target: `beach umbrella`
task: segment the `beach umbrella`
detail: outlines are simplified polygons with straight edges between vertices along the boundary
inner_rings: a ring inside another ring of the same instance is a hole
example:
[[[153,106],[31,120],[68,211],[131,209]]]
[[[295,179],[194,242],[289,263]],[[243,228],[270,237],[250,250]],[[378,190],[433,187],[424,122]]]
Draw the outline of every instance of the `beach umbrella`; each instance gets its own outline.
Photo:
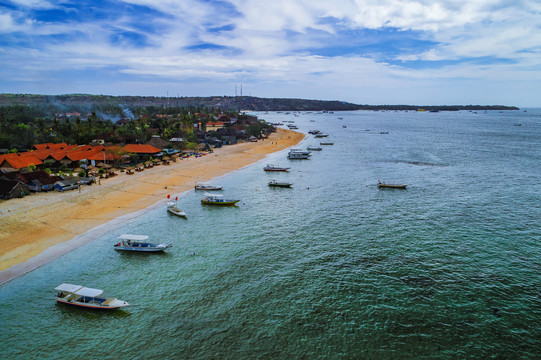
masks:
[[[105,164],[102,162],[101,162],[96,165],[96,166],[102,168],[100,167],[104,167]]]
[[[75,174],[76,173],[78,173],[85,170],[83,169],[79,167],[79,168],[74,169]]]
[[[103,164],[103,168],[107,169],[111,169],[112,167],[113,166],[109,164],[105,164],[104,166]]]

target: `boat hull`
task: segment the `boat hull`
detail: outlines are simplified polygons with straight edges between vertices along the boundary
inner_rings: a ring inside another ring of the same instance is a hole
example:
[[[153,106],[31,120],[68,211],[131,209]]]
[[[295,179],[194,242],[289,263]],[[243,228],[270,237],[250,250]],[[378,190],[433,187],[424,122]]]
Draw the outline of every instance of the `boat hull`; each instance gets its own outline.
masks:
[[[386,189],[384,188],[391,189],[406,189],[407,185],[402,185],[384,184],[378,184],[378,188],[381,188]]]
[[[264,171],[273,172],[286,172],[290,169],[288,168],[272,169],[264,168]]]
[[[271,187],[276,187],[287,188],[291,188],[292,184],[269,184],[271,183],[267,184]]]
[[[187,218],[187,215],[183,211],[169,208],[166,210],[171,214],[180,217]]]
[[[97,304],[93,304],[77,302],[73,302],[60,299],[61,298],[56,298],[57,303],[73,306],[77,307],[90,309],[105,310],[113,310],[121,308],[130,305],[128,304],[116,306],[104,306]]]
[[[203,200],[200,202],[204,205],[209,205],[228,206],[233,206],[237,204],[240,200],[235,200],[227,201],[229,200],[221,201],[207,201]]]

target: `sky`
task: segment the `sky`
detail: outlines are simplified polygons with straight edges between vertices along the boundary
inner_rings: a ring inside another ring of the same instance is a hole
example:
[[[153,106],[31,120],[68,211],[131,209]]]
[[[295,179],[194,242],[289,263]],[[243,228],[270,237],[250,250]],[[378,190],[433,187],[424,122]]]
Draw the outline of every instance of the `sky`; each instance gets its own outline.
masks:
[[[261,97],[339,100],[358,104],[465,105],[514,105],[524,107],[541,107],[541,1],[535,0],[65,0],[0,0],[0,93],[55,94],[81,93],[88,94],[158,96],[233,96],[242,94]]]

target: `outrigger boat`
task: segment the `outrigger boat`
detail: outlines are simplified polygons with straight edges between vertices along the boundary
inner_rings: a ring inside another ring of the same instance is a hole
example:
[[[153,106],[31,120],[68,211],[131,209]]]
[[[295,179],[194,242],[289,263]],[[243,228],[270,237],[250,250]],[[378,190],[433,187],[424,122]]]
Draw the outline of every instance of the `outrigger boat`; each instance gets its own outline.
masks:
[[[187,218],[187,216],[185,212],[178,208],[176,202],[168,202],[167,205],[167,209],[168,213],[175,215],[180,217]]]
[[[269,186],[274,187],[280,187],[289,188],[294,184],[285,182],[280,182],[276,180],[271,180],[268,184]]]
[[[378,188],[382,188],[399,189],[407,189],[405,188],[409,185],[395,184],[387,184],[383,183],[378,180]]]
[[[107,298],[101,297],[103,290],[90,288],[71,284],[64,283],[54,288],[58,292],[55,298],[56,302],[81,307],[93,309],[101,309],[112,310],[124,307],[129,306],[129,303],[113,298]]]
[[[291,168],[287,167],[280,167],[269,164],[268,164],[264,167],[264,171],[269,171],[282,172],[286,172]]]
[[[214,191],[222,190],[223,187],[221,186],[216,186],[206,183],[202,183],[198,182],[195,186],[195,190]]]
[[[125,251],[148,252],[159,252],[165,250],[173,245],[167,244],[158,244],[152,243],[145,241],[150,237],[145,235],[124,234],[118,237],[121,241],[114,245],[114,249],[120,251]]]
[[[309,155],[298,152],[290,152],[287,157],[289,159],[309,159]]]
[[[211,194],[206,193],[204,198],[201,200],[201,204],[210,205],[233,206],[234,205],[240,201],[241,200],[231,199],[224,199],[223,195],[219,195]]]

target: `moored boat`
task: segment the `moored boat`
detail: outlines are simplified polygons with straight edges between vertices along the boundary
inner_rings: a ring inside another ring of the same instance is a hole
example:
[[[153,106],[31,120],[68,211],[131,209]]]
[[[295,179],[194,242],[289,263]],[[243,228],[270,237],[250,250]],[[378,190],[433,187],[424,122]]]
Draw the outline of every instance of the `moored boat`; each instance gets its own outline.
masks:
[[[185,212],[178,208],[176,202],[168,202],[167,205],[167,209],[168,213],[175,215],[180,217],[187,218],[187,216]]]
[[[276,180],[272,179],[268,184],[269,186],[274,187],[285,187],[289,188],[293,185],[292,183],[284,182],[280,182]]]
[[[224,188],[221,186],[217,186],[206,183],[197,182],[195,186],[195,190],[214,191],[222,190]]]
[[[234,205],[240,201],[241,200],[233,199],[226,199],[221,195],[210,194],[206,193],[204,198],[201,201],[202,204],[211,205],[231,206]]]
[[[287,167],[279,167],[274,165],[268,164],[264,167],[264,171],[271,171],[282,172],[286,172],[291,168]]]
[[[308,145],[307,150],[312,151],[322,151],[322,147],[310,146],[309,147]]]
[[[409,185],[399,184],[388,184],[381,182],[378,179],[378,185],[377,183],[378,188],[382,188],[397,189],[407,189],[405,188]]]
[[[323,133],[318,133],[314,135],[316,138],[320,138],[327,137],[330,135]]]
[[[58,292],[55,299],[58,303],[93,309],[99,309],[112,310],[124,307],[130,304],[116,298],[109,298],[101,297],[103,290],[90,288],[71,284],[63,283],[54,289]]]
[[[320,142],[320,145],[333,145],[333,142]]]
[[[295,160],[298,159],[309,159],[309,157],[310,155],[299,152],[290,152],[287,157],[289,159]]]
[[[165,250],[173,245],[167,244],[158,244],[152,243],[145,241],[150,237],[145,235],[123,234],[118,237],[121,241],[114,245],[114,249],[118,251],[125,251],[148,252],[159,252]]]

